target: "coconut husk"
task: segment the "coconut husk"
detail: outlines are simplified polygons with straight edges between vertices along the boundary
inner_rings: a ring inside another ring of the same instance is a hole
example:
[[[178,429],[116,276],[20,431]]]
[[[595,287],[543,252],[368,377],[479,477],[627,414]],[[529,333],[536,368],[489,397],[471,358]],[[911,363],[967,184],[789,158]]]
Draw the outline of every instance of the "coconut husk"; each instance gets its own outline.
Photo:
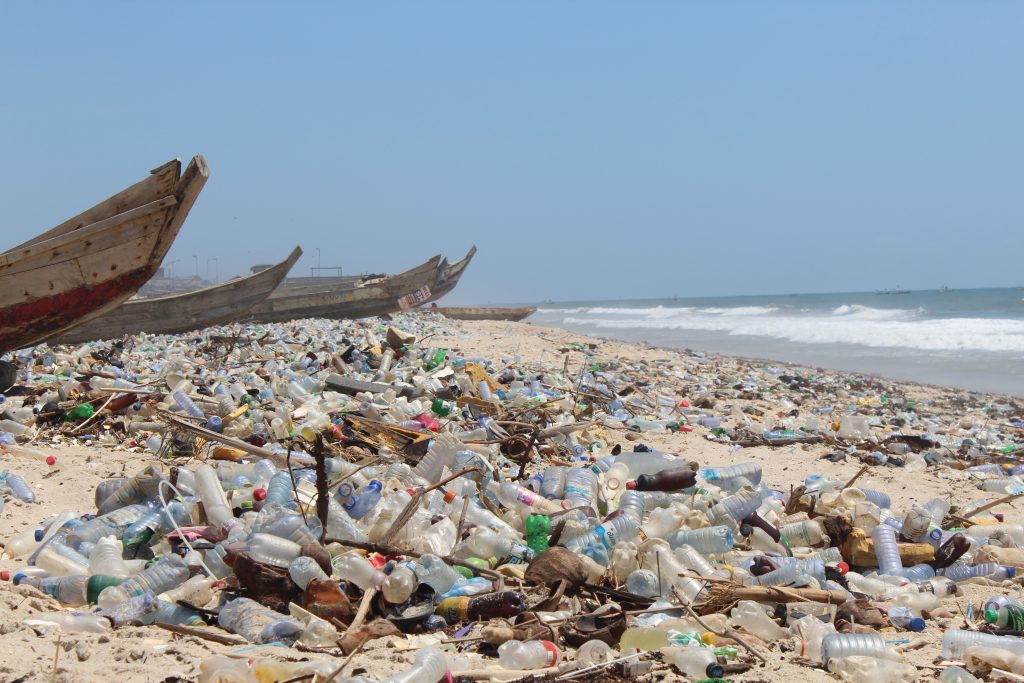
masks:
[[[534,558],[530,563],[525,573],[525,580],[550,587],[556,586],[563,581],[568,582],[572,587],[576,587],[584,583],[588,577],[587,569],[577,554],[563,547],[556,546],[546,550]]]
[[[287,569],[259,562],[253,559],[247,553],[239,553],[235,559],[233,568],[240,587],[244,590],[247,596],[273,610],[286,613],[290,601],[297,600],[300,593],[297,586],[291,579]]]

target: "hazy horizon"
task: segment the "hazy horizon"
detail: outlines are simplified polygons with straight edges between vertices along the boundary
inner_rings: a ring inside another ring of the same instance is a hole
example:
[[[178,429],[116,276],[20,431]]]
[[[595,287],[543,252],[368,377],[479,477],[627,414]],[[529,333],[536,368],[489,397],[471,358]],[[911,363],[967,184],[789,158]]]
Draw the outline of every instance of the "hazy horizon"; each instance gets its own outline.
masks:
[[[456,261],[475,243],[480,251],[446,304],[471,304],[748,295],[766,291],[799,293],[1018,286],[1024,207],[1019,190],[1024,93],[1013,87],[1024,50],[1018,35],[1024,8],[1017,4],[904,3],[679,5],[561,4],[297,5],[185,3],[170,6],[114,4],[74,5],[8,4],[0,7],[0,56],[11,66],[0,110],[9,135],[3,169],[6,249],[99,202],[170,158],[205,153],[212,175],[169,255],[175,274],[228,277],[283,258],[296,243],[306,252],[292,273],[306,276],[317,262],[352,273],[401,271],[439,252]]]

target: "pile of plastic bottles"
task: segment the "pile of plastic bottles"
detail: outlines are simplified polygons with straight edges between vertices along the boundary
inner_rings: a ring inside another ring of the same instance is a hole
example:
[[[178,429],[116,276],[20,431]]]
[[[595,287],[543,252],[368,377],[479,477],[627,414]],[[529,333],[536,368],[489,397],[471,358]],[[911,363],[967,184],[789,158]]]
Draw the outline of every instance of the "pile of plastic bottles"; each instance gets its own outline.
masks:
[[[527,610],[532,597],[502,584],[548,549],[556,525],[559,545],[577,554],[588,583],[622,589],[650,608],[632,616],[618,641],[588,641],[573,657],[576,666],[636,661],[657,650],[688,678],[717,677],[747,649],[727,635],[733,627],[767,642],[790,641],[803,658],[854,680],[912,680],[916,673],[886,637],[856,620],[858,598],[885,604],[885,625],[910,633],[933,628],[934,616],[964,583],[999,584],[1014,577],[1024,529],[971,506],[952,517],[945,499],[904,507],[880,492],[813,475],[794,493],[768,486],[756,461],[721,468],[687,460],[686,454],[612,445],[602,427],[698,429],[711,438],[733,438],[752,421],[737,407],[724,416],[659,393],[651,399],[618,395],[625,380],[614,362],[596,362],[575,379],[547,369],[461,357],[442,348],[417,346],[407,331],[321,322],[301,332],[319,343],[298,345],[298,330],[276,325],[218,360],[182,337],[159,338],[131,373],[111,364],[82,385],[69,379],[89,350],[39,350],[52,387],[34,402],[8,398],[0,435],[12,456],[46,460],[48,454],[16,443],[42,425],[37,418],[70,401],[115,397],[128,443],[150,450],[157,459],[131,476],[102,481],[90,509],[67,510],[4,542],[5,554],[20,563],[8,576],[16,584],[33,586],[73,610],[45,616],[67,630],[99,632],[129,624],[216,625],[251,642],[333,648],[341,634],[328,595],[354,603],[379,594],[372,613],[412,632],[430,632],[472,622],[513,618]],[[1024,639],[950,628],[943,637],[944,656],[996,662],[1020,674]],[[830,431],[842,440],[880,444],[878,425],[852,413],[827,426],[785,419],[753,430],[770,440]],[[520,671],[567,666],[561,643],[511,639],[495,645],[499,666]],[[996,595],[982,606],[979,617],[993,626],[1024,631],[1024,604]],[[423,649],[411,670],[393,679],[435,682],[453,665],[441,651]],[[516,435],[505,413],[534,421],[541,455],[524,466],[515,453]],[[985,491],[1017,492],[1017,469],[985,464],[969,469]],[[318,487],[313,442],[328,443],[323,469],[329,495],[323,520],[317,517]],[[204,664],[204,677],[233,667],[256,681],[260,664],[218,659]],[[174,437],[170,415],[208,431],[205,444]],[[35,497],[18,473],[4,471],[0,485],[27,504]],[[696,620],[679,605],[713,606],[718,601],[733,608]],[[279,577],[272,594],[261,592],[253,567]],[[586,422],[576,420],[580,394],[596,395]],[[969,448],[1005,449],[1001,436],[990,435]],[[402,452],[397,437],[427,445],[414,457]],[[374,442],[359,426],[369,423],[393,438]],[[889,456],[907,456],[906,442],[888,442]],[[903,424],[925,420],[902,404]],[[410,318],[408,328],[423,333],[432,323]],[[750,376],[743,390],[754,392],[762,378]],[[173,467],[160,458],[196,456]],[[785,600],[767,590],[774,586],[790,589]],[[540,617],[557,623],[568,615],[549,613]],[[730,592],[764,598],[729,600]]]

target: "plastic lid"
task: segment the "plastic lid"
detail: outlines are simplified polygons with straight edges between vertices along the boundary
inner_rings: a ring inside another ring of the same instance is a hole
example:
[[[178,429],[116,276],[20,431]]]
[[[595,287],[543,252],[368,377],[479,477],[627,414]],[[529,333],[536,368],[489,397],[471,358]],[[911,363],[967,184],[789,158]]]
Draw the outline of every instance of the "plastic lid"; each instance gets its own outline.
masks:
[[[456,497],[456,493],[450,490],[444,493],[443,499],[445,503],[451,503]]]
[[[626,484],[626,488],[629,490],[635,490],[637,486],[637,484],[635,480],[633,481],[628,481]]]
[[[45,461],[48,466],[52,466],[56,464],[57,460],[56,456],[51,455],[46,457]]]
[[[45,529],[36,529],[34,532],[34,538],[36,542],[41,542],[45,535]]]
[[[21,573],[16,573],[13,578],[13,584],[17,585],[26,578],[27,578],[25,574]],[[4,572],[5,574],[8,572]]]
[[[258,501],[263,501],[266,496],[266,490],[262,488],[257,488],[253,490],[252,495],[253,500]]]
[[[984,618],[986,623],[993,623],[997,622],[998,618],[998,611],[994,610],[984,610]]]
[[[925,620],[920,617],[915,617],[910,620],[908,627],[911,631],[919,632],[923,631],[925,627]]]
[[[724,674],[724,667],[716,662],[708,665],[706,669],[706,675],[710,678],[716,679],[721,678]]]
[[[1016,574],[1016,566],[1007,566],[1004,568],[1007,574],[1007,579],[1013,579]]]
[[[5,581],[9,581],[11,577],[10,576],[10,572],[7,570],[2,570],[4,571],[0,571],[0,580]]]
[[[835,566],[838,571],[843,575],[847,574],[849,572],[850,568],[849,564],[844,561],[839,561]]]

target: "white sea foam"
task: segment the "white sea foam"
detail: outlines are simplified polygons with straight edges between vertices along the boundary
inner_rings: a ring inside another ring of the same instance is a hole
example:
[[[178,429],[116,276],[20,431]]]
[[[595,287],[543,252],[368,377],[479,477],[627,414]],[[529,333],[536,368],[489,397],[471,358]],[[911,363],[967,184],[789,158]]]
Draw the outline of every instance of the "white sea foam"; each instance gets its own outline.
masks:
[[[723,332],[732,335],[757,336],[781,339],[808,344],[848,344],[879,348],[891,347],[935,351],[978,351],[1024,353],[1024,320],[1000,318],[958,318],[928,319],[923,309],[882,309],[852,304],[839,306],[829,311],[809,312],[771,307],[697,308],[680,307],[628,308],[593,307],[561,312],[563,324],[604,329],[698,330]]]

